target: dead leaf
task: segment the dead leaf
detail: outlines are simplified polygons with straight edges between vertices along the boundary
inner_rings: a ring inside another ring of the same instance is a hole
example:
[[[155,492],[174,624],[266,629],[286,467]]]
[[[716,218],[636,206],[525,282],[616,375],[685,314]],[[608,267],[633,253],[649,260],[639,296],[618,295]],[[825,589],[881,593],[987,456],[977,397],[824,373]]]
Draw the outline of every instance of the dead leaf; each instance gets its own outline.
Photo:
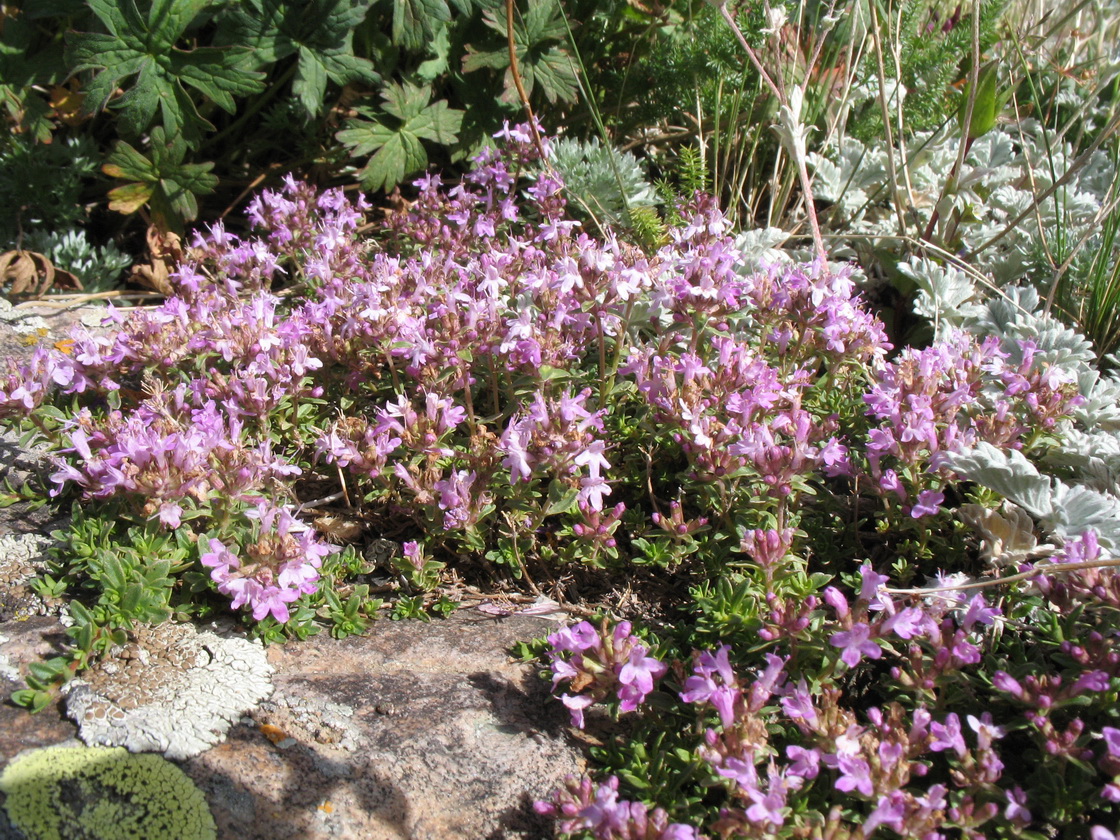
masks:
[[[81,291],[83,287],[79,278],[72,273],[56,268],[48,257],[38,252],[17,249],[0,254],[0,287],[5,286],[4,290],[6,294],[13,297],[40,298],[57,284],[59,288]]]
[[[50,88],[50,104],[59,120],[69,127],[76,127],[90,119],[90,115],[83,111],[85,95],[80,91],[81,85],[79,78],[75,76],[65,85],[55,85]]]
[[[163,231],[153,224],[147,230],[147,240],[151,263],[135,266],[129,278],[131,282],[144,286],[166,296],[175,295],[175,290],[170,281],[170,275],[177,269],[183,258],[183,251],[180,238],[175,232]]]
[[[984,557],[996,566],[1018,563],[1053,553],[1054,546],[1039,543],[1034,534],[1034,522],[1026,511],[1006,500],[999,510],[992,510],[976,504],[962,505],[958,510],[961,519],[978,531],[982,538],[981,550]]]

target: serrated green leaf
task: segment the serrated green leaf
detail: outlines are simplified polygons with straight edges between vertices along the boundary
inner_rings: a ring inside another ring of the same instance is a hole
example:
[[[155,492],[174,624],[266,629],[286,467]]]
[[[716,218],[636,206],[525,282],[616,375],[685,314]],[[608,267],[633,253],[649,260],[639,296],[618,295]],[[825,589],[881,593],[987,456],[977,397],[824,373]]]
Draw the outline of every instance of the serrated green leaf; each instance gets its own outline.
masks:
[[[300,45],[299,50],[299,61],[296,74],[292,84],[292,91],[296,96],[309,114],[316,114],[321,107],[328,80],[328,75],[325,67],[316,53]]]
[[[232,45],[249,44],[256,53],[256,66],[261,67],[298,53],[298,62],[292,90],[310,117],[321,112],[328,80],[342,85],[355,81],[374,83],[380,80],[371,62],[353,54],[353,31],[365,18],[371,5],[370,0],[313,0],[307,3],[284,2],[280,0],[247,0],[229,13],[227,28],[221,35],[220,43]]]
[[[396,132],[381,123],[362,120],[351,122],[351,128],[341,130],[336,133],[336,138],[345,145],[349,147],[352,155],[360,156],[372,153],[386,144]]]
[[[422,80],[429,83],[449,71],[450,44],[449,27],[444,25],[439,28],[429,44],[429,54],[432,58],[421,63],[417,70],[417,76]]]
[[[182,221],[188,221],[198,216],[196,195],[212,193],[218,184],[218,178],[210,173],[214,163],[182,163],[186,150],[185,141],[179,136],[168,140],[162,126],[152,130],[150,159],[123,141],[117,141],[102,169],[106,174],[135,182],[110,191],[111,208],[123,213],[135,212],[145,203],[151,203],[157,223],[177,229]]]
[[[420,114],[408,122],[407,128],[418,137],[445,145],[449,145],[455,142],[462,125],[464,112],[450,108],[445,100],[441,100],[424,109]]]
[[[384,122],[364,119],[351,121],[348,128],[336,133],[336,138],[350,149],[352,156],[373,155],[359,173],[364,187],[371,190],[392,188],[408,175],[427,167],[428,158],[421,139],[448,145],[456,142],[464,112],[449,108],[444,100],[429,105],[430,91],[425,87],[406,83],[388,85],[383,93],[386,114],[401,124],[394,128]],[[369,117],[376,115],[368,109],[359,109],[359,113]]]
[[[358,173],[364,187],[371,190],[384,189],[386,191],[403,180],[405,174],[415,172],[425,167],[427,163],[427,156],[419,139],[409,133],[401,131],[396,133],[371,157],[369,161]]]
[[[452,18],[446,0],[394,0],[393,10],[392,39],[398,45],[415,51],[423,47],[427,39],[433,37],[440,23],[448,23]]]
[[[578,80],[570,56],[560,44],[565,41],[567,32],[558,3],[554,0],[530,0],[527,12],[514,22],[514,38],[519,70],[527,94],[531,95],[538,86],[550,103],[575,101],[579,91]],[[505,71],[502,101],[511,103],[517,101],[519,95],[511,72],[508,46],[505,41],[507,26],[504,6],[496,5],[484,12],[483,18],[485,25],[502,36],[502,41],[489,50],[467,46],[462,65],[464,73],[485,68]]]
[[[227,112],[235,110],[234,97],[261,92],[263,75],[244,67],[245,48],[202,47],[189,51],[175,47],[185,31],[207,4],[205,0],[153,0],[146,19],[141,16],[134,0],[89,0],[89,7],[105,27],[109,34],[76,32],[68,34],[69,59],[74,72],[94,71],[93,78],[85,85],[87,108],[95,113],[111,106],[121,113],[120,125],[126,134],[138,135],[147,128],[159,111],[164,125],[174,134],[184,133],[196,139],[201,128],[213,128],[198,114],[184,84],[198,90]],[[118,88],[126,88],[125,94],[111,103]]]
[[[117,178],[144,181],[153,181],[158,178],[158,172],[154,165],[141,153],[128,144],[122,141],[115,144],[101,170],[106,174]]]
[[[384,110],[405,123],[420,115],[430,101],[431,94],[430,89],[424,86],[413,85],[406,82],[402,84],[390,83],[383,92]]]

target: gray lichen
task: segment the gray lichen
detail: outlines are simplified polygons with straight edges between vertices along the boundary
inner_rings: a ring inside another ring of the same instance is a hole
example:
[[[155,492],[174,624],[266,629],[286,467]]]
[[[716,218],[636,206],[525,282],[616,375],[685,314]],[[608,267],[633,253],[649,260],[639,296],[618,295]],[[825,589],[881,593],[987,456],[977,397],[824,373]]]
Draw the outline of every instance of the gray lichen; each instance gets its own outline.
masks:
[[[123,749],[56,746],[22,753],[9,763],[0,777],[0,791],[7,796],[4,806],[12,822],[31,840],[68,840],[79,837],[91,840],[215,840],[216,824],[201,792],[183,771],[161,758],[152,754],[132,755]]]
[[[53,542],[48,538],[37,533],[0,535],[0,621],[19,620],[35,615],[44,615],[56,611],[28,586],[32,580],[47,569],[48,563],[44,552]]]
[[[168,758],[183,759],[199,754],[224,739],[231,725],[272,692],[271,672],[263,646],[240,637],[225,638],[211,631],[198,631],[190,624],[166,624],[137,630],[134,641],[113,652],[68,687],[66,705],[67,715],[78,724],[81,739],[89,745],[123,746],[134,752],[161,752]]]
[[[354,709],[349,705],[320,699],[300,696],[286,692],[277,694],[262,703],[252,716],[255,722],[280,729],[305,743],[314,743],[337,750],[356,751],[361,743],[361,734],[353,721]]]

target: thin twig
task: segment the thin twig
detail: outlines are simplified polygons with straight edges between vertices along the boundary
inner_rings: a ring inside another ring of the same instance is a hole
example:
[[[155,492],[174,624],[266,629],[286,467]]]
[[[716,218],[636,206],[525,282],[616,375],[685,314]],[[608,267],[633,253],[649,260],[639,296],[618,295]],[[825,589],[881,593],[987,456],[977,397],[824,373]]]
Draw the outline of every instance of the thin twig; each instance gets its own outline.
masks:
[[[789,150],[796,166],[802,189],[804,204],[818,257],[823,264],[827,265],[827,256],[817,216],[811,183],[803,150],[793,148]],[[716,0],[715,4],[723,17],[733,31],[755,69],[781,105],[789,110],[790,102],[784,91],[784,82],[780,74],[776,84],[746,39],[727,7],[726,0]],[[799,113],[794,116],[798,125],[790,125],[786,128],[791,134],[802,125]],[[797,147],[797,139],[791,136],[789,145]]]
[[[980,70],[980,0],[974,0],[972,15],[972,65],[970,71],[968,96],[966,102],[960,143],[958,147],[958,154],[950,174],[942,186],[938,200],[935,204],[922,239],[931,241],[940,216],[939,208],[951,189],[955,191],[963,168],[964,162],[971,145],[972,120],[977,96]]]
[[[958,591],[986,588],[1030,579],[1043,574],[1120,566],[1120,558],[1110,558],[1110,559],[1069,563],[1048,563],[1039,565],[1028,571],[996,579],[971,583],[928,588],[901,589],[885,588],[888,593],[900,595],[935,595],[943,592]]]
[[[884,126],[889,177],[894,187],[894,194],[892,198],[897,217],[899,235],[906,235],[906,225],[904,211],[900,199],[894,151],[894,142],[889,110],[886,94],[886,78],[876,0],[872,0],[869,5],[872,20],[871,33],[873,47],[876,59],[879,84],[878,97]]]
[[[508,49],[510,61],[510,72],[520,99],[527,115],[530,131],[542,163],[546,165],[548,160],[533,111],[519,71],[514,30],[514,0],[506,0],[507,32]]]

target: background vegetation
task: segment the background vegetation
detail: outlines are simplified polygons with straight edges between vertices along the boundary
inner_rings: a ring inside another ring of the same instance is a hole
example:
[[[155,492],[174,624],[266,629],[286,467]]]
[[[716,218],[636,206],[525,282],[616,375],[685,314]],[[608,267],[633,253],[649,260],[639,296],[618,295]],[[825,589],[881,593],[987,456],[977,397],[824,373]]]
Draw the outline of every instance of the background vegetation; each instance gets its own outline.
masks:
[[[205,617],[233,609],[265,641],[362,632],[379,616],[432,618],[490,587],[515,603],[560,601],[595,618],[525,647],[546,659],[575,726],[601,725],[600,774],[572,782],[546,804],[564,831],[614,838],[918,836],[1112,837],[1120,793],[1116,551],[1120,541],[1120,289],[1119,8],[1109,0],[1071,4],[849,0],[741,4],[474,0],[53,0],[0,8],[0,92],[8,128],[0,148],[0,272],[9,298],[159,296],[159,305],[115,314],[109,333],[82,332],[9,367],[0,388],[0,413],[54,456],[50,471],[5,495],[8,504],[77,503],[36,591],[69,601],[71,649],[33,668],[15,702],[43,710],[68,679],[122,642],[136,623]]]

